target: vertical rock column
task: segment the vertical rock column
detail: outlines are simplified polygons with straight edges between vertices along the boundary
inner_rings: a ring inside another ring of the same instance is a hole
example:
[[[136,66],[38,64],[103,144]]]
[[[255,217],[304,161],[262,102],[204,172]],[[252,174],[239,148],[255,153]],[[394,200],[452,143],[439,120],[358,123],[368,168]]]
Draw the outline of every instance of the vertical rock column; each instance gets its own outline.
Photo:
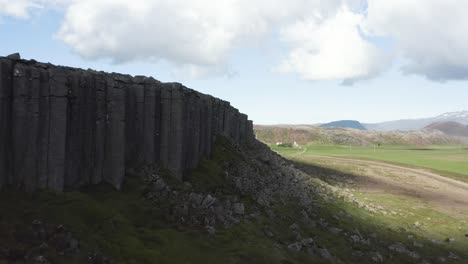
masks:
[[[106,125],[105,148],[105,152],[103,168],[103,179],[118,189],[120,189],[125,173],[125,147],[126,143],[125,130],[125,106],[126,86],[130,83],[130,79],[126,76],[116,75],[107,76],[106,113]]]
[[[11,107],[10,99],[11,95],[11,79],[13,74],[11,61],[6,59],[0,59],[0,189],[8,183],[8,179],[11,178],[10,173],[9,158],[12,154],[8,152],[11,150],[10,146],[10,131],[9,129],[11,125],[10,121],[11,121],[10,111]]]
[[[64,187],[65,163],[67,124],[67,113],[68,101],[67,97],[68,93],[67,76],[67,70],[57,67],[50,67],[49,72],[50,80],[49,119],[48,161],[48,176],[47,187],[53,190],[62,191]]]
[[[95,99],[94,110],[95,115],[94,116],[95,121],[94,134],[94,159],[93,173],[91,179],[91,184],[97,184],[101,182],[103,178],[103,174],[105,155],[106,151],[105,150],[106,143],[107,125],[108,116],[107,115],[107,101],[106,97],[107,91],[107,84],[106,75],[100,73],[96,73],[94,80],[94,94]]]
[[[142,144],[143,154],[143,160],[144,164],[154,164],[156,161],[156,154],[155,143],[157,131],[156,130],[156,115],[157,111],[156,106],[156,97],[158,87],[155,80],[147,78],[144,82],[144,102],[143,129],[143,133],[140,138],[143,140]]]
[[[82,179],[81,170],[85,164],[84,165],[81,159],[81,152],[83,152],[84,145],[82,134],[82,130],[84,130],[84,118],[86,114],[85,110],[86,100],[86,87],[80,87],[80,80],[82,77],[82,72],[78,71],[73,71],[68,73],[68,83],[69,87],[68,96],[67,121],[66,144],[66,151],[65,156],[66,160],[65,167],[64,186],[79,186]]]
[[[247,125],[247,144],[250,144],[254,142],[255,140],[255,136],[253,126],[253,122],[250,120],[248,120]]]
[[[201,147],[199,151],[201,157],[209,157],[211,153],[212,143],[211,132],[212,134],[212,106],[211,97],[206,95],[202,95],[200,99],[202,104],[201,113],[201,143]]]
[[[232,139],[232,124],[233,116],[232,109],[229,104],[226,104],[224,107],[223,127],[223,135],[228,138]]]
[[[68,95],[67,131],[65,183],[65,187],[73,187],[80,186],[91,183],[96,160],[95,155],[96,108],[96,97],[95,76],[93,72],[89,71],[71,71],[69,75],[68,80],[70,87]]]
[[[240,114],[239,129],[239,136],[241,140],[240,144],[246,144],[247,142],[246,138],[247,136],[246,132],[247,122],[247,116],[244,114]]]
[[[155,108],[154,121],[153,119],[154,125],[154,156],[155,162],[159,162],[161,158],[161,151],[160,153],[161,145],[161,137],[162,129],[161,125],[162,113],[162,106],[161,102],[162,98],[162,86],[161,82],[155,80],[151,83],[154,87],[155,91],[154,103],[155,101]]]
[[[224,112],[223,103],[222,101],[217,99],[213,99],[212,108],[212,136],[211,140],[212,146],[216,141],[216,136],[218,135],[222,135],[224,127],[223,123],[224,119]]]
[[[184,126],[184,168],[195,168],[198,163],[199,157],[200,133],[200,103],[198,94],[192,90],[189,90],[185,92],[184,98],[185,97]]]
[[[169,152],[168,169],[175,174],[175,176],[181,179],[184,171],[183,162],[184,144],[183,137],[184,119],[183,121],[184,105],[184,95],[182,85],[175,83],[172,84],[168,84],[171,86],[171,105],[170,109],[171,111],[169,139]]]
[[[16,63],[14,67],[12,101],[12,116],[11,129],[13,137],[11,142],[13,155],[13,164],[14,168],[13,173],[14,180],[13,184],[17,187],[23,187],[27,190],[33,190],[37,187],[38,169],[37,157],[39,156],[38,142],[40,118],[39,119],[40,81],[40,72],[37,68],[21,63]]]
[[[93,182],[93,176],[96,164],[96,132],[97,128],[96,115],[97,115],[96,108],[97,105],[96,100],[96,73],[91,71],[87,71],[80,77],[79,88],[80,89],[79,96],[80,97],[77,101],[77,109],[81,109],[82,113],[80,114],[79,134],[81,144],[81,148],[77,147],[78,154],[77,158],[80,160],[79,177],[77,184],[81,185],[85,184],[89,184]]]
[[[126,160],[127,166],[132,167],[137,167],[143,165],[144,161],[143,152],[144,140],[142,136],[144,131],[144,123],[145,89],[143,84],[143,80],[138,80],[127,87],[126,105]]]
[[[37,188],[43,189],[48,187],[48,179],[49,175],[48,164],[49,143],[50,131],[50,83],[49,72],[46,67],[39,67],[40,76],[39,109],[39,123],[37,141],[38,152],[37,161],[37,178],[38,176],[36,189]]]
[[[161,129],[160,136],[160,162],[163,166],[167,167],[169,162],[170,142],[171,114],[171,104],[172,106],[171,95],[172,93],[171,88],[167,85],[163,85],[161,88],[161,116],[160,125]]]
[[[131,80],[132,83],[127,87],[126,96],[126,163],[129,168],[152,164],[159,162],[161,141],[160,137],[161,119],[161,83],[151,78],[137,76]]]

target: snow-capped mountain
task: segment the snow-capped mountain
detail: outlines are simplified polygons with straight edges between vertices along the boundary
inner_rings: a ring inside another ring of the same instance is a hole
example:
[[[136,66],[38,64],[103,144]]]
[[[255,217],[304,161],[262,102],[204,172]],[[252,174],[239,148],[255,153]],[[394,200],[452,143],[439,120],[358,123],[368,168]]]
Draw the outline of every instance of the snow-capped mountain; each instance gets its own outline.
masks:
[[[446,122],[451,121],[463,124],[464,126],[468,125],[468,111],[460,111],[456,112],[451,112],[445,113],[435,117],[424,118],[418,119],[407,119],[371,124],[363,124],[369,130],[388,131],[395,130],[406,131],[415,130],[419,130],[433,123],[440,122]]]
[[[435,118],[446,119],[457,119],[468,120],[468,111],[460,111],[458,112],[451,112],[445,113]]]

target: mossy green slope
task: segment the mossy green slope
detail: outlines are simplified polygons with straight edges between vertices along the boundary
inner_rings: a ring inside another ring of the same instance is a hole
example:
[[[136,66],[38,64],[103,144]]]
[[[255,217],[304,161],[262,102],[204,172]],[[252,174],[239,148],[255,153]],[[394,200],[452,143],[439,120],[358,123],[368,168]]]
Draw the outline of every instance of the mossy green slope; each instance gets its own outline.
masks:
[[[13,192],[0,192],[0,248],[12,248],[23,251],[36,246],[33,240],[21,235],[30,231],[32,222],[37,219],[55,225],[64,225],[80,242],[80,253],[62,255],[51,248],[44,251],[43,255],[52,263],[88,263],[88,254],[98,252],[110,257],[118,263],[300,263],[366,263],[370,261],[370,255],[378,251],[382,255],[385,263],[414,263],[415,259],[404,254],[396,254],[388,250],[388,245],[399,242],[412,249],[411,241],[406,238],[407,234],[400,232],[361,209],[330,194],[323,196],[317,195],[317,208],[313,208],[311,218],[307,221],[303,219],[300,208],[295,201],[279,201],[270,208],[258,208],[256,217],[243,220],[240,224],[228,228],[218,227],[215,235],[209,235],[203,226],[191,227],[178,224],[166,213],[170,209],[156,206],[145,199],[146,185],[137,172],[133,173],[124,184],[120,192],[106,185],[100,185],[63,193],[39,192],[32,194]],[[212,159],[203,161],[197,170],[187,177],[195,189],[213,193],[221,192],[230,193],[237,192],[226,179],[225,168],[238,162],[248,162],[248,158],[228,142],[220,140],[217,144]],[[296,239],[289,226],[294,223],[299,224],[303,238],[311,238],[331,253],[332,258],[327,258],[322,255],[288,250],[288,244]],[[446,256],[450,249],[459,256],[466,257],[456,249],[428,243],[420,252],[424,258],[434,259],[438,256]],[[364,236],[375,233],[377,238],[370,243],[352,243],[349,239],[349,234],[358,233]],[[247,197],[242,197],[248,212],[255,204]],[[319,179],[311,179],[309,185],[326,186]],[[342,229],[340,233],[329,232],[331,227]],[[460,263],[448,258],[446,263]],[[169,180],[173,178],[166,172],[164,176]],[[174,180],[171,185],[184,185]],[[415,234],[415,239],[428,240]],[[13,263],[0,258],[0,263]],[[17,259],[15,263],[24,263],[23,259]],[[264,231],[267,227],[273,236]]]

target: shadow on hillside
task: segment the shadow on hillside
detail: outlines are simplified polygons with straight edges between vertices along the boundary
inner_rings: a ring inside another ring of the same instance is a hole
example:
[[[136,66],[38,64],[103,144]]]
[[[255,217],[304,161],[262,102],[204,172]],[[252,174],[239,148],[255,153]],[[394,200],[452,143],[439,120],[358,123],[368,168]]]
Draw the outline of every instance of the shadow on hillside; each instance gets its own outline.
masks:
[[[456,247],[444,240],[437,241],[415,234],[423,230],[407,223],[416,223],[418,215],[414,216],[415,220],[405,218],[404,220],[395,218],[395,222],[401,221],[399,229],[391,228],[382,219],[378,214],[372,216],[362,208],[340,199],[333,199],[326,202],[326,205],[320,207],[320,211],[317,215],[330,221],[329,225],[335,226],[365,239],[370,239],[370,243],[366,246],[360,245],[351,239],[347,239],[348,246],[351,246],[353,251],[351,254],[360,254],[359,251],[374,250],[381,253],[386,251],[383,263],[427,263],[422,260],[426,260],[430,263],[461,263],[468,258],[468,254],[462,248],[461,244]],[[364,179],[372,181],[372,179],[355,174],[295,161],[288,160],[297,168],[313,177],[316,177],[329,184],[336,187],[343,187],[343,183],[351,183],[359,186],[360,182]],[[423,200],[418,194],[410,190],[405,189],[400,186],[388,184],[383,188],[381,184],[369,182],[366,182],[366,191],[385,194],[390,193]],[[389,250],[390,247],[400,244],[404,246],[400,248]],[[461,242],[465,247],[466,243],[461,237]],[[425,244],[420,248],[419,243]],[[368,238],[373,236],[379,239]],[[346,214],[348,217],[341,217]],[[390,252],[391,255],[386,254]],[[449,224],[444,222],[445,225]]]
[[[343,187],[343,184],[351,187],[360,188],[365,188],[366,191],[374,193],[390,193],[419,199],[422,198],[419,194],[410,189],[400,185],[388,182],[384,182],[377,178],[373,178],[329,168],[321,167],[317,165],[314,165],[303,162],[293,161],[289,161],[297,168],[311,176],[316,177],[329,184],[336,187]],[[434,199],[441,197],[439,196],[434,196]]]
[[[291,161],[295,167],[305,172],[313,177],[317,177],[333,186],[340,187],[352,187],[370,193],[377,193],[392,194],[404,198],[416,199],[422,203],[431,202],[440,206],[446,207],[447,203],[453,202],[453,208],[457,210],[466,210],[468,205],[468,201],[464,201],[461,197],[455,199],[453,193],[440,191],[428,191],[420,186],[406,185],[400,182],[390,181],[386,181],[379,177],[371,177],[348,172],[344,172],[336,169],[321,167],[321,166],[298,161]]]

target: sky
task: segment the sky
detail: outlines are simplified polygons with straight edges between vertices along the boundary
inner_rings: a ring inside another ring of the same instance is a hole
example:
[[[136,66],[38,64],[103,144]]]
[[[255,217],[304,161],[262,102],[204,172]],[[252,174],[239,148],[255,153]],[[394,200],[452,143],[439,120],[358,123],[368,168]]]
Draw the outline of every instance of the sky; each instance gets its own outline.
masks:
[[[400,119],[435,116],[447,112],[468,110],[468,26],[468,1],[448,0],[216,0],[0,0],[0,57],[19,52],[23,58],[63,65],[107,71],[150,76],[165,82],[181,82],[186,86],[228,101],[257,124],[313,124],[345,119],[352,119],[368,123]]]

